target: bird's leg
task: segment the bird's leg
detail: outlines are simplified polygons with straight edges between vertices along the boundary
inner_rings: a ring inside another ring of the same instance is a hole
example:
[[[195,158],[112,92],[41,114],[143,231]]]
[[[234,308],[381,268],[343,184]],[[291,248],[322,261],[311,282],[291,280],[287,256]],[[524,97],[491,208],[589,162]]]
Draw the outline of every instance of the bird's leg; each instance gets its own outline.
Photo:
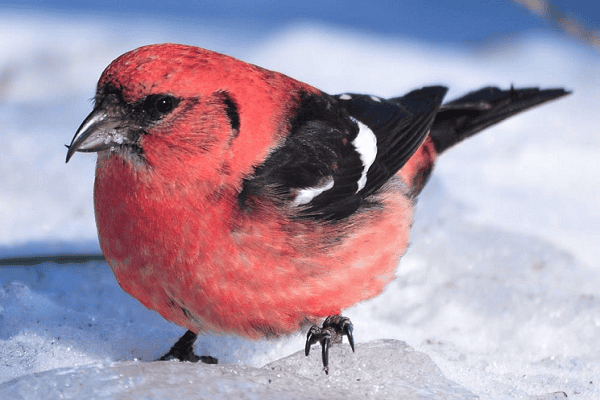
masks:
[[[328,374],[328,356],[330,344],[337,343],[341,343],[343,335],[346,335],[353,352],[354,351],[353,325],[350,320],[350,319],[341,315],[333,315],[326,318],[321,327],[314,325],[309,329],[305,346],[305,355],[308,356],[312,345],[318,342],[322,345],[322,359],[325,373]]]
[[[216,358],[209,356],[197,356],[192,349],[197,337],[197,334],[189,330],[171,347],[168,353],[158,359],[158,361],[178,360],[183,361],[196,362],[200,361],[207,364],[216,364],[219,362]]]

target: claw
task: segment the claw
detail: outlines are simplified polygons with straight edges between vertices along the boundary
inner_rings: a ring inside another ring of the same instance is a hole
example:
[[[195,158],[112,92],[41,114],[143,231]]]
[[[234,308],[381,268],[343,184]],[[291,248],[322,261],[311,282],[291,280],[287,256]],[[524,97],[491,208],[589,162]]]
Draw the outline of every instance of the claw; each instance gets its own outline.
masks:
[[[343,329],[344,333],[347,337],[350,345],[353,352],[355,351],[354,345],[353,330],[353,324],[348,320]]]
[[[328,365],[328,358],[329,348],[332,343],[340,343],[345,334],[354,353],[354,348],[353,325],[349,319],[340,315],[334,315],[326,318],[321,328],[315,325],[309,329],[305,346],[305,356],[309,355],[311,346],[319,342],[322,348],[322,354],[323,370],[327,375],[329,370]]]
[[[310,348],[312,344],[315,344],[311,341],[310,332],[307,337],[307,339],[305,345],[305,356],[308,356],[310,353]]]
[[[324,368],[323,369],[327,376],[329,371],[328,364],[328,355],[330,343],[330,339],[328,335],[321,341],[322,349],[322,360]]]
[[[318,340],[317,335],[320,331],[320,327],[319,329],[316,325],[310,328],[307,335],[307,338],[305,346],[305,356],[308,356],[310,352],[310,349],[313,344],[317,343]]]

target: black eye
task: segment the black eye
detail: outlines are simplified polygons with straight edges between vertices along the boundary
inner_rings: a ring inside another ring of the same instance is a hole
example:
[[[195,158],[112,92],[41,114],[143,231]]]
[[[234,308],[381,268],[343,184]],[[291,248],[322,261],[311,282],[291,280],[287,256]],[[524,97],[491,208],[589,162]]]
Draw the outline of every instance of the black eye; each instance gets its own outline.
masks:
[[[145,100],[143,106],[145,111],[153,118],[159,118],[168,113],[172,111],[177,105],[179,101],[175,97],[168,95],[150,95]]]
[[[165,96],[158,99],[157,100],[155,104],[156,104],[156,110],[163,114],[170,112],[174,107],[174,103],[173,98],[169,96]]]

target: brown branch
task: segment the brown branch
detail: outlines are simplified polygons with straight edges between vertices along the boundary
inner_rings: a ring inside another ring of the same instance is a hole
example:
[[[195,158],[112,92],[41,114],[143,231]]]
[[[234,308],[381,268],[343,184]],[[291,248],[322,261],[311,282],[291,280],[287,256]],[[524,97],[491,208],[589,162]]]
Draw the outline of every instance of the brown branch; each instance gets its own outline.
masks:
[[[548,0],[511,0],[515,3],[528,10],[532,13],[540,16],[546,19],[571,36],[576,38],[590,45],[595,49],[600,51],[600,30],[595,29],[587,26],[578,18],[562,11]]]

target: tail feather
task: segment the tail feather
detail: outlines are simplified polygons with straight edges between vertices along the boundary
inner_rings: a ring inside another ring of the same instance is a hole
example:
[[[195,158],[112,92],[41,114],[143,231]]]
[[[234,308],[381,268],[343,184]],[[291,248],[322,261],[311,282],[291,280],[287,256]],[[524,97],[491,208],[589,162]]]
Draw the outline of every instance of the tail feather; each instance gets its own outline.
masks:
[[[477,133],[486,128],[514,115],[531,108],[571,93],[562,89],[554,89],[542,90],[534,88],[502,90],[494,87],[487,87],[448,103],[442,105],[434,120],[430,133],[436,152],[439,154],[459,142]]]

